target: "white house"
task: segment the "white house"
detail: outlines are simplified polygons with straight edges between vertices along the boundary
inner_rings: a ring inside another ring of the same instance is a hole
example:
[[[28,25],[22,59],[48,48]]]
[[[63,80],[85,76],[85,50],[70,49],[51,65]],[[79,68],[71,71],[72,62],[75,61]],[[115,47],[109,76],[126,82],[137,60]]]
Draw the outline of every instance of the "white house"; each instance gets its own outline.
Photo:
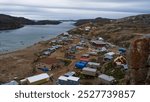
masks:
[[[31,85],[37,85],[48,82],[50,77],[49,76],[47,73],[43,73],[38,75],[32,76],[27,78],[27,83]]]

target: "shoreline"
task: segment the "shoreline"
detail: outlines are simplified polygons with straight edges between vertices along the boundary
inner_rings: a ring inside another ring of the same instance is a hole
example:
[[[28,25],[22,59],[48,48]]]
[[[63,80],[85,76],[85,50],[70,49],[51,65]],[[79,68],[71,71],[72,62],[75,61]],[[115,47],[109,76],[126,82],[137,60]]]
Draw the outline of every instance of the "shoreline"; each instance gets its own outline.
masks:
[[[5,51],[1,53],[0,51],[0,56],[13,53],[19,52],[25,50],[26,50],[39,44],[43,42],[48,42],[55,39],[59,36],[62,35],[61,33],[60,35],[58,35],[55,37],[48,40],[46,40],[40,41],[29,46],[19,49],[19,48],[14,51],[10,51],[6,52]]]
[[[16,77],[18,77],[20,79],[30,76],[34,75],[33,74],[33,63],[37,58],[36,54],[37,54],[46,49],[50,47],[51,45],[49,44],[47,44],[53,40],[58,39],[58,37],[62,36],[64,34],[62,33],[53,38],[48,39],[50,40],[40,41],[38,42],[33,44],[33,45],[26,47],[25,48],[10,52],[6,53],[8,52],[2,54],[1,52],[0,57],[0,66],[1,64],[0,73],[1,73],[0,76],[0,83],[4,83],[8,82],[12,80]],[[58,54],[54,54],[53,57],[56,57],[57,55]],[[65,32],[67,32],[71,30],[75,28],[73,28]]]
[[[53,37],[48,39],[43,39],[45,40],[42,39],[29,45],[26,45],[19,48],[15,49],[8,50],[0,51],[0,56],[7,54],[18,52],[23,51],[21,50],[25,50],[29,48],[34,46],[35,45],[43,42],[47,42],[52,40],[55,39],[63,34],[63,32],[61,32],[61,33],[56,35],[56,36]],[[75,25],[74,28],[72,28],[66,31],[67,32],[77,27]],[[7,30],[6,29],[6,31],[7,31]],[[8,31],[9,31],[9,30],[8,29]]]
[[[10,31],[8,30],[14,30],[22,28],[25,26],[29,26],[32,25],[30,26],[37,25],[58,25],[62,23],[63,23],[62,21],[61,23],[55,24],[27,24],[16,27],[12,28],[0,28],[0,31],[8,31],[6,30]]]

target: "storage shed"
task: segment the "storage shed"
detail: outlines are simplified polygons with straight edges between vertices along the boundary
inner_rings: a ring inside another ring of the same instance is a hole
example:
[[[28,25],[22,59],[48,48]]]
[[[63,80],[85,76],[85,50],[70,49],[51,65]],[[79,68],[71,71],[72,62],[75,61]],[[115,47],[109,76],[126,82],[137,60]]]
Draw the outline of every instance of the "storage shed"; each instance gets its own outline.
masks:
[[[96,73],[97,69],[89,68],[90,67],[85,67],[84,69],[83,67],[82,73],[86,75],[92,76],[96,76]]]
[[[113,84],[113,83],[115,79],[113,76],[109,76],[105,74],[102,74],[97,77],[100,79],[100,83],[103,84],[109,85]]]
[[[83,69],[85,66],[86,68],[87,62],[81,61],[80,61],[76,63],[75,66],[76,68]]]
[[[27,78],[27,83],[31,85],[37,85],[48,82],[50,77],[49,76],[47,73],[43,73],[38,75],[32,76]]]

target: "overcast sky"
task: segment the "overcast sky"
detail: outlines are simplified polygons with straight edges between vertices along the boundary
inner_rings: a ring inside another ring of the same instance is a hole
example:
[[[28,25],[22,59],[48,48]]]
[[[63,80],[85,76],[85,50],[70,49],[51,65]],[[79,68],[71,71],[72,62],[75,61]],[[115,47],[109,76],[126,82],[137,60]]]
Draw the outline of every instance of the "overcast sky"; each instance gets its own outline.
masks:
[[[150,13],[150,0],[0,0],[0,13],[5,14],[16,16],[20,16],[28,18],[37,20],[46,19],[75,19],[94,18],[98,17],[113,18],[119,18],[127,16],[141,14]]]

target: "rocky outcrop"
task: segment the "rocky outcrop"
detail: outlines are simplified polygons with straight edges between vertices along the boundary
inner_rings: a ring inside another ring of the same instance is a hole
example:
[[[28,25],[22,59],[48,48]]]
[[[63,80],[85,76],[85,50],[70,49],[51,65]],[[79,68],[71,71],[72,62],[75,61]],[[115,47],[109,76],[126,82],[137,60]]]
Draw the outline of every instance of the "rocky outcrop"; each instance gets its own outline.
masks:
[[[129,49],[128,56],[129,74],[127,75],[130,75],[126,77],[128,77],[127,82],[128,80],[128,84],[135,84],[133,85],[142,84],[150,84],[150,68],[149,64],[150,58],[149,60],[150,52],[150,38],[148,37],[149,38],[143,37],[145,38],[141,38],[134,40],[131,44],[131,45]]]

